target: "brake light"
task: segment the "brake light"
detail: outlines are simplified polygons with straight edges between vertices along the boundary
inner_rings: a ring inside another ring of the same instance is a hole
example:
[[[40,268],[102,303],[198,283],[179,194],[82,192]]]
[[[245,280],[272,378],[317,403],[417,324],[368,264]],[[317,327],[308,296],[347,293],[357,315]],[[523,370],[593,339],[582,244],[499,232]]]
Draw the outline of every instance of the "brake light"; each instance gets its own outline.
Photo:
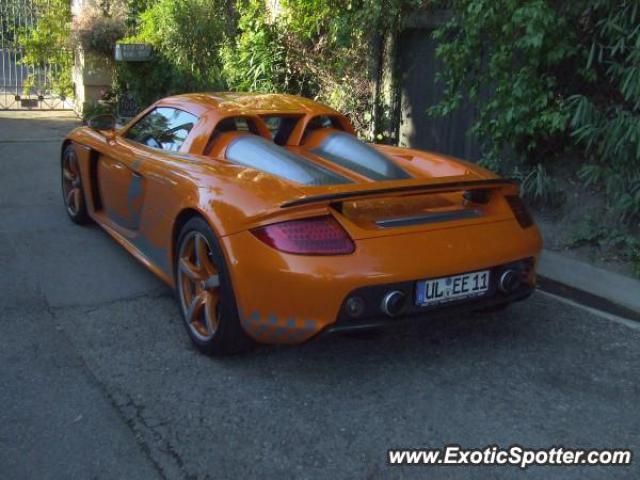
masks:
[[[288,221],[269,225],[254,229],[250,231],[260,240],[273,248],[286,253],[310,255],[341,255],[353,253],[355,249],[354,243],[338,222],[331,215],[306,219]]]
[[[527,228],[533,225],[533,220],[524,203],[520,197],[516,195],[509,195],[504,197],[509,205],[516,219],[522,228]]]

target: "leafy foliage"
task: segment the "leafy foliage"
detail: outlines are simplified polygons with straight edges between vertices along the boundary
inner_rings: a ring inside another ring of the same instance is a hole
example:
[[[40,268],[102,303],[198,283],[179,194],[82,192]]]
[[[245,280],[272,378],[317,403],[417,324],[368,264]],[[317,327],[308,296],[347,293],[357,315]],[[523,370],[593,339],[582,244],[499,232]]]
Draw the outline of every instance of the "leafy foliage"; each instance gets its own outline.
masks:
[[[115,95],[132,94],[140,107],[148,105],[161,98],[170,94],[186,92],[188,89],[181,84],[181,74],[175,73],[175,67],[162,56],[157,55],[147,62],[117,62],[116,67],[116,73],[113,90]]]
[[[73,53],[70,41],[71,25],[70,27],[71,15],[69,2],[64,0],[35,0],[33,6],[38,21],[33,25],[23,27],[18,33],[18,42],[24,49],[24,55],[21,62],[36,70],[48,65],[46,72],[55,91],[62,96],[69,96],[72,92],[71,70],[73,63]],[[25,83],[24,88],[27,95],[35,83],[31,77]]]
[[[284,30],[280,25],[269,22],[269,13],[266,8],[264,0],[250,0],[242,6],[238,26],[238,35],[231,41],[227,42],[222,51],[223,71],[229,86],[233,89],[243,91],[259,91],[266,92],[287,91],[301,93],[304,89],[304,80],[298,79],[289,67],[289,51],[287,47]]]
[[[523,176],[520,172],[515,172],[514,177],[520,178],[521,182],[520,186],[522,195],[534,203],[544,205],[557,205],[561,203],[564,198],[564,193],[558,187],[556,183],[543,164],[539,163]]]
[[[584,149],[589,161],[579,172],[586,183],[603,185],[611,201],[615,213],[627,219],[640,217],[640,2],[618,2],[615,9],[610,1],[596,0],[592,5],[582,30],[590,34],[591,43],[586,66],[585,85],[581,92],[571,97],[571,108],[573,112],[571,123],[572,136]]]
[[[230,22],[225,13],[230,10],[224,0],[185,0],[178,2],[171,0],[160,0],[140,15],[140,30],[137,39],[153,45],[162,59],[158,65],[171,67],[166,72],[165,84],[168,84],[169,90],[182,91],[220,88],[223,84],[221,73],[220,49]]]
[[[474,133],[483,142],[486,154],[485,162],[495,169],[509,171],[514,165],[504,163],[506,153],[512,151],[523,161],[535,164],[545,160],[550,153],[556,152],[564,140],[569,117],[564,94],[565,73],[573,71],[579,61],[576,33],[570,27],[570,17],[564,5],[554,9],[548,0],[453,0],[452,5],[453,17],[433,34],[440,43],[436,54],[445,61],[439,77],[445,87],[444,100],[429,111],[435,115],[446,115],[461,106],[466,99],[477,105],[480,114],[473,128]]]

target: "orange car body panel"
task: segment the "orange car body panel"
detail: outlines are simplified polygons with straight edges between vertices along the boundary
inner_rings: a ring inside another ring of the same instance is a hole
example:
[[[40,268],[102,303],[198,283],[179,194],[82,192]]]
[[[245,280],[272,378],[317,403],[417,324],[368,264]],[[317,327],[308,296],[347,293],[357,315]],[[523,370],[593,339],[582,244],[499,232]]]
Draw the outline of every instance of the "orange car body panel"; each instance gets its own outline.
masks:
[[[353,134],[353,129],[344,115],[318,103],[288,95],[224,94],[187,94],[164,99],[149,107],[117,132],[100,132],[84,127],[71,131],[64,144],[73,144],[78,155],[88,214],[151,271],[174,288],[174,252],[181,216],[198,213],[208,221],[223,246],[243,326],[250,335],[261,342],[296,343],[308,339],[334,323],[347,294],[358,287],[439,277],[482,269],[527,258],[537,258],[542,242],[536,226],[520,227],[503,195],[518,195],[515,184],[496,185],[491,202],[478,207],[482,214],[476,218],[381,229],[375,222],[377,218],[410,215],[431,209],[447,211],[460,202],[460,188],[444,188],[440,192],[420,193],[420,187],[499,178],[495,174],[475,165],[439,154],[382,145],[374,146],[414,178],[377,182],[346,168],[334,165],[311,151],[322,141],[323,131],[305,132],[309,123],[319,116],[330,116],[340,130]],[[221,133],[212,147],[212,134],[220,122],[229,117],[249,118],[259,135],[271,141],[271,134],[263,120],[264,116],[294,116],[298,120],[284,147],[350,179],[352,183],[320,186],[304,186],[279,177],[230,162],[224,158],[226,146],[238,133]],[[271,248],[249,232],[254,228],[276,222],[329,214],[342,224],[357,246],[352,255],[314,256],[287,254]],[[142,145],[124,137],[129,128],[153,109],[162,106],[177,108],[200,118],[178,152],[169,152]],[[365,191],[361,196],[343,201],[339,212],[330,201],[319,200],[283,208],[288,203],[322,195]],[[418,189],[394,194],[366,193],[376,188]]]

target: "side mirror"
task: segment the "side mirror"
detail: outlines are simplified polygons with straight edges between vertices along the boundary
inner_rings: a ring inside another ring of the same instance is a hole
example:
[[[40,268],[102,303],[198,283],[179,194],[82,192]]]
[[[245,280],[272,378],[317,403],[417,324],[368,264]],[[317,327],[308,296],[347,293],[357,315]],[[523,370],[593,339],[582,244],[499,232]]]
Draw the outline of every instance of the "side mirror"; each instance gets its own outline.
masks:
[[[116,119],[114,115],[110,114],[100,114],[90,118],[88,121],[89,128],[96,130],[115,130],[116,126]]]

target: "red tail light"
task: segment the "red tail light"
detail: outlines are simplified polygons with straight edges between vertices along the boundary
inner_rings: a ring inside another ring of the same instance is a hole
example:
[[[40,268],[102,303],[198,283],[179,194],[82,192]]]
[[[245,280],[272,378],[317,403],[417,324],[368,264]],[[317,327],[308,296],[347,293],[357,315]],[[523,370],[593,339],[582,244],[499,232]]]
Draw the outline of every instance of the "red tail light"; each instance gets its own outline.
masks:
[[[307,255],[341,255],[353,253],[355,249],[355,245],[346,232],[332,216],[326,216],[283,222],[269,225],[252,230],[253,235],[268,245],[282,252]]]
[[[533,225],[533,220],[521,198],[516,195],[509,195],[504,197],[508,203],[518,222],[522,228],[527,228]]]

